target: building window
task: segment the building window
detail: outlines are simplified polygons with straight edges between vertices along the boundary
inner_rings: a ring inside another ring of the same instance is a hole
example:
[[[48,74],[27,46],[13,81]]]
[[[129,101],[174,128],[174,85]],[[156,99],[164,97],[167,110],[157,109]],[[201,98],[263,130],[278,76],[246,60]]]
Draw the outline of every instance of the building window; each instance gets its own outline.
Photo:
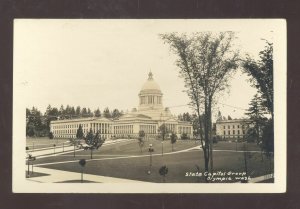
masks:
[[[230,125],[228,125],[228,129],[230,129]]]
[[[233,135],[235,135],[235,130],[233,130]]]
[[[234,124],[233,126],[233,130],[235,128]]]
[[[226,131],[224,131],[224,135],[226,135]]]
[[[228,135],[230,135],[230,129],[228,132]]]
[[[226,129],[226,126],[223,126],[224,129]]]
[[[236,127],[240,128],[239,125]]]

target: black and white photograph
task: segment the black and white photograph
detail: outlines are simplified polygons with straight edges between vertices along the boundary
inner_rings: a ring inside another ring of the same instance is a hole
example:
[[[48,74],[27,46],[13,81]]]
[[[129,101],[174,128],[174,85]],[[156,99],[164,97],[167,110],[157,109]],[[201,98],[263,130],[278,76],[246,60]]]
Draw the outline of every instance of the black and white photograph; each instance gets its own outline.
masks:
[[[13,85],[13,192],[18,193],[205,193],[280,193],[286,192],[286,22],[281,19],[193,19],[117,19],[14,19]]]

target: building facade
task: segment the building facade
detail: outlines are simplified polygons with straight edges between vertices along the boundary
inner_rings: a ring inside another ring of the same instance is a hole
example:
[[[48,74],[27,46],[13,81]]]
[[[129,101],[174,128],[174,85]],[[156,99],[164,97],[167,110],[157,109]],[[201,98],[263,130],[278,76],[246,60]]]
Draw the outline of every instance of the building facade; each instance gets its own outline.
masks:
[[[139,103],[138,108],[133,108],[131,112],[127,113],[116,119],[112,120],[105,118],[87,118],[51,121],[50,126],[50,130],[53,134],[55,138],[75,138],[79,124],[81,124],[85,135],[91,128],[94,133],[99,132],[100,136],[108,139],[111,138],[136,138],[141,130],[145,132],[146,138],[153,138],[160,134],[159,131],[159,127],[163,125],[165,126],[169,133],[175,133],[179,138],[182,134],[186,134],[189,138],[193,136],[193,131],[192,124],[188,122],[179,121],[177,117],[171,114],[169,108],[163,108],[163,94],[158,84],[154,81],[152,72],[149,72],[147,80],[142,87],[138,95],[139,97]]]
[[[232,120],[217,120],[216,123],[216,135],[224,139],[239,139],[239,138],[243,139],[245,136],[248,130],[251,125],[251,121],[248,119],[234,119]]]
[[[88,133],[90,129],[92,129],[94,133],[99,132],[101,138],[110,138],[112,134],[112,121],[105,118],[78,118],[80,119],[75,119],[61,120],[51,121],[50,126],[50,130],[55,138],[76,138],[76,134],[79,127],[79,125],[81,125],[85,136]]]

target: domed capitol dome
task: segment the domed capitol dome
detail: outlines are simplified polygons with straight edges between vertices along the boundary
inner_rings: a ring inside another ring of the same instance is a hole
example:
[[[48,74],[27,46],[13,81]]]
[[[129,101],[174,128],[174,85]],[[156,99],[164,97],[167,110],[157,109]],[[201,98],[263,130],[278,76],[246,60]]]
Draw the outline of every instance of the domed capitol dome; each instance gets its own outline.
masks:
[[[158,109],[163,109],[162,100],[162,95],[163,95],[160,88],[158,84],[154,81],[152,72],[150,71],[148,75],[148,79],[147,80],[143,85],[139,93],[139,108],[138,108],[141,112],[141,110]]]
[[[161,90],[158,84],[154,81],[152,72],[150,71],[148,75],[148,79],[147,80],[142,87],[140,92],[140,96],[142,94],[149,94],[154,93],[163,95],[162,94]]]

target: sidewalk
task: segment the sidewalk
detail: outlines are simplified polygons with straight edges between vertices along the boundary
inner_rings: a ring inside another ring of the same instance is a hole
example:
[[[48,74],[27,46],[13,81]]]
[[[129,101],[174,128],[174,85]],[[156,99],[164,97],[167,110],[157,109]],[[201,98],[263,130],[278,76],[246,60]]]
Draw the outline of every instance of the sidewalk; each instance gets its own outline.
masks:
[[[27,178],[26,179],[30,181],[42,183],[59,183],[71,181],[78,181],[80,184],[81,177],[81,173],[73,172],[58,170],[51,169],[38,167],[34,167],[34,172],[49,174],[46,176],[35,177]],[[85,181],[89,181],[92,183],[148,183],[150,182],[146,182],[133,180],[118,178],[102,176],[87,174],[83,173],[83,180]]]

